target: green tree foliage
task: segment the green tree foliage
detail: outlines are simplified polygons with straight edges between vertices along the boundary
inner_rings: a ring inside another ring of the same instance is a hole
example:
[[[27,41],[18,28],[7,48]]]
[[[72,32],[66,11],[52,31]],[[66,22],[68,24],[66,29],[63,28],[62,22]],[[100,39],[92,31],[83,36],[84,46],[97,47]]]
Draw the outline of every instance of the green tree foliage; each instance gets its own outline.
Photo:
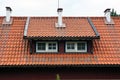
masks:
[[[120,14],[116,14],[118,13],[113,9],[112,8],[111,15],[112,16],[120,16]]]

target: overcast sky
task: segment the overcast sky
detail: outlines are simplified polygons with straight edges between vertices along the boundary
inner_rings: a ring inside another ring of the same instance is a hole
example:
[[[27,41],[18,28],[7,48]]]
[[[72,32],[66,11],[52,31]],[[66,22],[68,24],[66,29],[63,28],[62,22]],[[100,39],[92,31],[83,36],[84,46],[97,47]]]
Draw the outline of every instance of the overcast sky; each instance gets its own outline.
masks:
[[[0,0],[0,17],[2,14],[2,16],[6,15],[5,12],[6,12],[5,9],[6,6],[10,6],[12,8],[13,12],[12,11],[12,16],[57,16],[57,10],[58,4],[58,0]],[[103,13],[106,8],[114,8],[117,12],[118,13],[120,14],[120,0],[60,0],[60,7],[62,7],[64,9],[63,14],[63,16],[104,16],[104,13]]]

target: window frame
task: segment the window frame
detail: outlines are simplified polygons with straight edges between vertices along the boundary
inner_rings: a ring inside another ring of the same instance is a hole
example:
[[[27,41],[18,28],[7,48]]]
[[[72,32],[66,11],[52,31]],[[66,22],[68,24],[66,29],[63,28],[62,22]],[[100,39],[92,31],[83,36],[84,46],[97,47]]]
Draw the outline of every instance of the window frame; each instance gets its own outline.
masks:
[[[36,41],[36,53],[43,53],[48,52],[51,53],[49,52],[54,53],[58,52],[58,42],[54,41],[50,42],[42,42],[38,41],[37,43]],[[38,50],[38,43],[45,43],[45,50]],[[49,45],[48,47],[49,43],[55,43],[56,45],[56,49],[54,50],[49,50]]]
[[[76,41],[78,42],[72,41],[66,41],[65,46],[65,52],[69,53],[70,51],[70,53],[73,52],[78,52],[83,53],[81,52],[86,53],[87,51],[87,41]],[[74,43],[75,45],[75,49],[73,50],[67,49],[67,44],[70,43]],[[85,43],[85,50],[78,50],[78,45],[77,44],[79,43]]]

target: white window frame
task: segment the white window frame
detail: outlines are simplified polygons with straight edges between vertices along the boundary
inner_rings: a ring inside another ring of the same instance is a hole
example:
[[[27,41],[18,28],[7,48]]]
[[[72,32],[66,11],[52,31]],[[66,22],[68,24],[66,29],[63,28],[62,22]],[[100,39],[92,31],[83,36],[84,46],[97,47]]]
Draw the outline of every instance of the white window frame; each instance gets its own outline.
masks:
[[[88,42],[84,41],[73,42],[71,41],[67,41],[65,45],[65,48],[66,52],[87,52],[87,43]],[[85,43],[85,50],[80,50],[76,49],[78,48],[77,44],[80,43]],[[75,49],[73,50],[67,49],[67,44],[70,43],[74,43],[75,45]]]
[[[39,51],[40,53],[43,52],[58,52],[58,43],[56,42],[36,42],[36,50],[37,54]],[[38,50],[38,43],[45,43],[45,47],[46,45],[45,50]],[[54,50],[49,50],[49,46],[47,45],[50,43],[55,43],[56,45],[56,49]]]

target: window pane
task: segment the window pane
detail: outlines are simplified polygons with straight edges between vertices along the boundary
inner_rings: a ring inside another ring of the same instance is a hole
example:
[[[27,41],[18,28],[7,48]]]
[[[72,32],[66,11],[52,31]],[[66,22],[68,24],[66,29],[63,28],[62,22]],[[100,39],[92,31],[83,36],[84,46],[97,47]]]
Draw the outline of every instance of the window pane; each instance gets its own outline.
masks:
[[[38,43],[38,50],[45,50],[46,46],[45,43]]]
[[[77,49],[80,50],[85,50],[85,43],[77,43]]]
[[[72,50],[70,49],[74,50],[75,48],[75,44],[73,43],[67,43],[67,49],[69,49]]]
[[[56,43],[49,43],[48,45],[48,49],[51,50],[56,50]]]

